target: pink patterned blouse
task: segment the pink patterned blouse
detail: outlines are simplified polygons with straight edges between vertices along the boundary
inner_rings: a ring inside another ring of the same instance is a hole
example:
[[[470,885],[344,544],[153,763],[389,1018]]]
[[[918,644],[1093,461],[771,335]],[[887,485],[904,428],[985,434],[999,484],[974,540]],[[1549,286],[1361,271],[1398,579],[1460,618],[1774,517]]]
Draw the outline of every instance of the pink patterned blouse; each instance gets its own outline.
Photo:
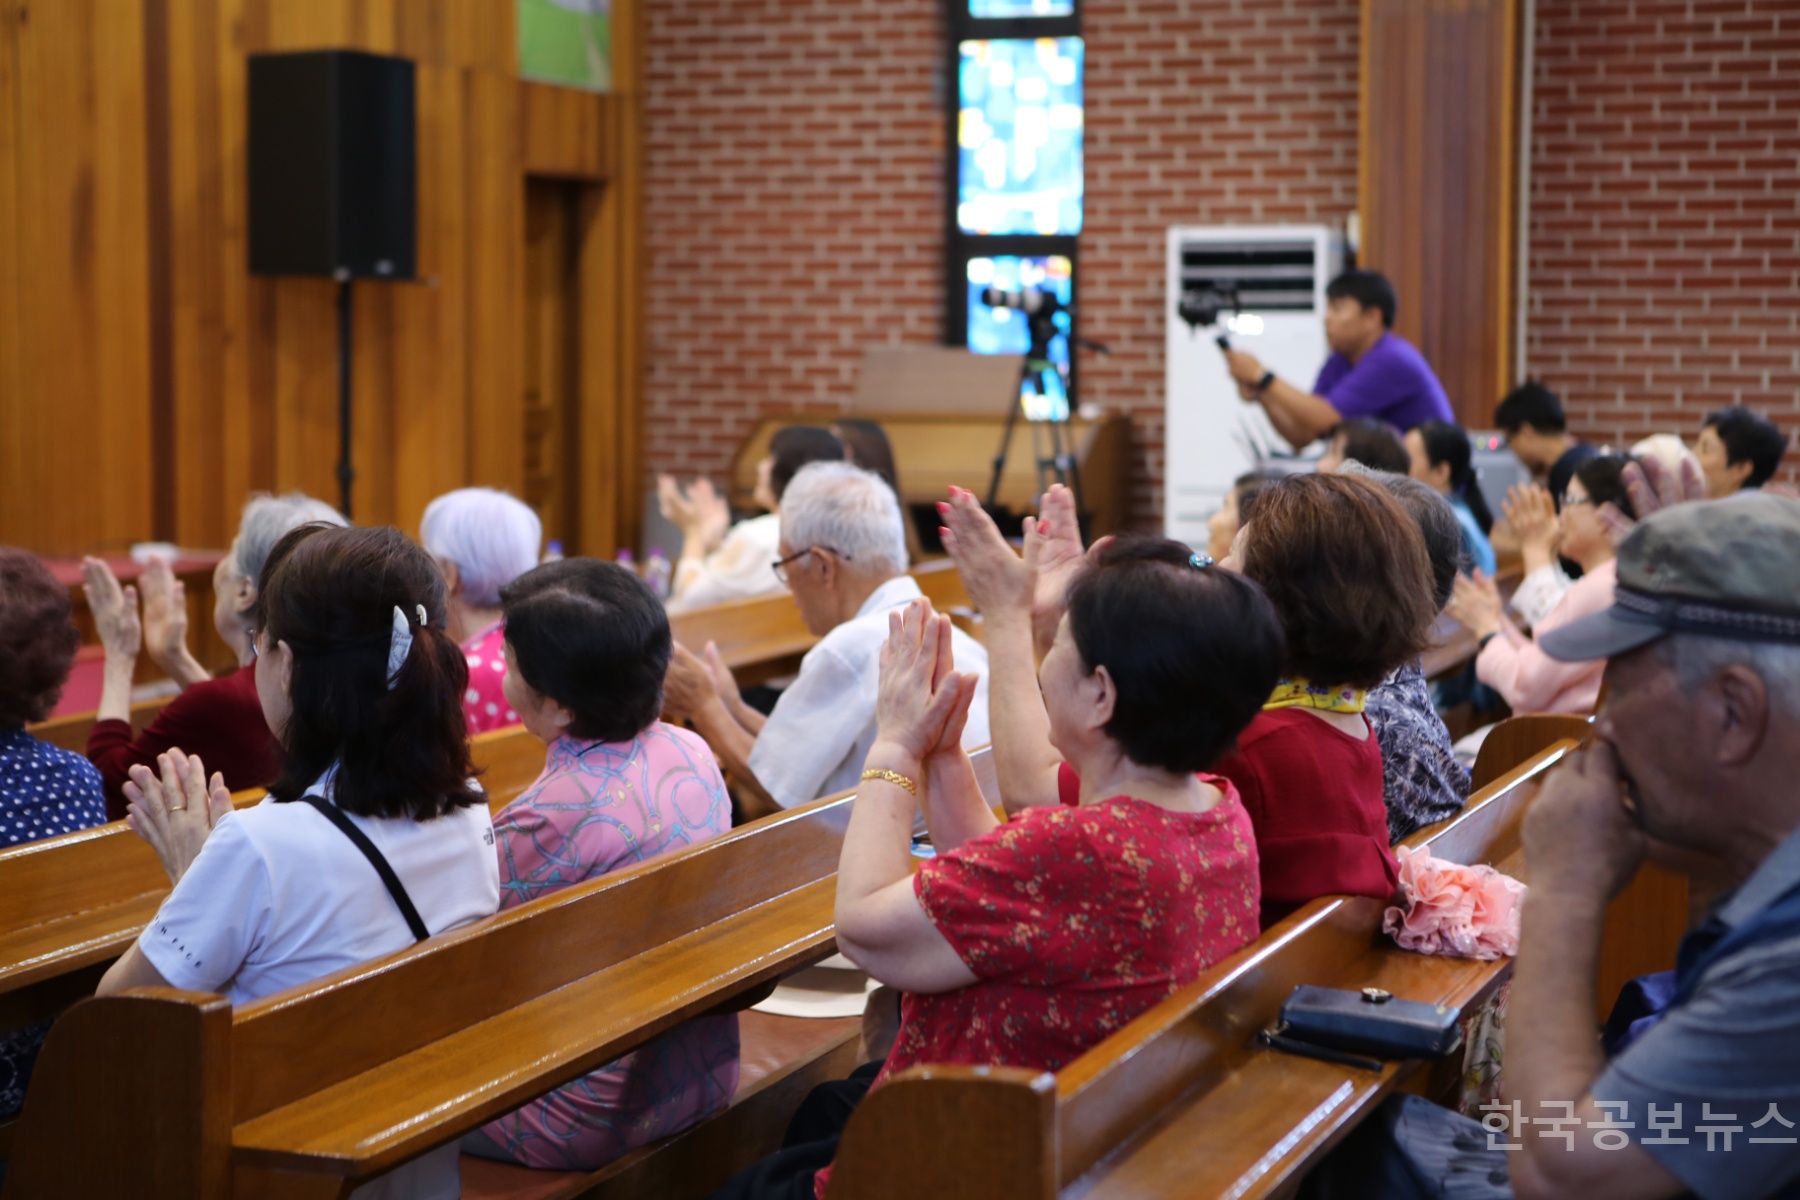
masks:
[[[611,744],[563,738],[551,744],[543,774],[494,818],[503,911],[570,886],[722,834],[730,829],[730,804],[719,768],[704,741],[695,733],[658,722],[628,743]],[[636,1147],[683,1130],[725,1107],[737,1086],[739,1042],[735,1013],[693,1018],[624,1057],[483,1127],[482,1132],[524,1165],[547,1169],[594,1170]]]
[[[469,680],[463,703],[468,734],[472,735],[519,724],[520,719],[510,706],[503,692],[503,682],[506,670],[504,626],[497,624],[461,644],[469,670]]]

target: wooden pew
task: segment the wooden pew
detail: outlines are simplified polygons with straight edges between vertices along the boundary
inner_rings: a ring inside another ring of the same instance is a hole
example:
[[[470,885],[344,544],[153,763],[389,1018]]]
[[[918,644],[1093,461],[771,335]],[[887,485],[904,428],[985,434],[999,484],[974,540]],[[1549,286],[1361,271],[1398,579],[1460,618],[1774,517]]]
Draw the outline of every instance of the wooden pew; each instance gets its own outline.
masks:
[[[641,1044],[672,1026],[833,952],[832,911],[838,853],[852,798],[843,795],[777,814],[698,846],[586,883],[400,952],[234,1010],[222,998],[159,988],[79,1002],[56,1024],[39,1059],[6,1179],[6,1196],[131,1194],[138,1197],[335,1196]],[[691,1157],[682,1178],[700,1195],[767,1144]],[[993,768],[984,753],[979,774],[990,787]],[[92,1153],[95,1136],[105,1139],[106,1154]]]
[[[131,944],[169,893],[168,878],[148,845],[120,821],[0,851],[0,1030],[10,1030],[54,1015],[82,996],[90,995],[101,974]],[[516,796],[542,771],[544,744],[519,727],[479,735],[472,740],[472,750],[495,812]],[[262,797],[261,789],[235,794],[239,803],[254,803]]]
[[[89,737],[97,715],[93,710],[50,718],[27,727],[31,735],[58,747],[80,754],[86,754]],[[142,732],[174,697],[170,695],[134,702],[130,711],[130,720],[134,731]]]
[[[929,1194],[941,1200],[998,1195],[1043,1200],[1050,1197],[1259,1196],[1282,1192],[1390,1092],[1427,1083],[1430,1072],[1423,1062],[1385,1063],[1380,1071],[1361,1071],[1258,1047],[1255,1033],[1275,1022],[1281,1003],[1297,983],[1384,987],[1397,996],[1475,1010],[1509,977],[1510,965],[1416,955],[1400,950],[1378,932],[1384,905],[1368,898],[1316,900],[1056,1074],[1013,1069],[928,1066],[906,1071],[863,1100],[847,1128],[832,1179],[833,1194],[857,1200]],[[1574,745],[1564,740],[1504,775],[1456,817],[1407,839],[1451,860],[1492,863],[1515,875],[1522,873],[1518,825],[1543,777]]]

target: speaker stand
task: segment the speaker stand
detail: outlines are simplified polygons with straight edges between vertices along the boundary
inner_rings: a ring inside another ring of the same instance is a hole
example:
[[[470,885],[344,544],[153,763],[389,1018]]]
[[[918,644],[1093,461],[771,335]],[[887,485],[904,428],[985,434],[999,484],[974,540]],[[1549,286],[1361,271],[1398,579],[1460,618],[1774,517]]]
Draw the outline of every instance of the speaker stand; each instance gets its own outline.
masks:
[[[352,464],[352,387],[353,331],[352,278],[346,273],[340,273],[338,280],[337,303],[338,327],[339,457],[336,472],[340,494],[340,510],[347,523],[352,520],[352,491],[354,476]]]

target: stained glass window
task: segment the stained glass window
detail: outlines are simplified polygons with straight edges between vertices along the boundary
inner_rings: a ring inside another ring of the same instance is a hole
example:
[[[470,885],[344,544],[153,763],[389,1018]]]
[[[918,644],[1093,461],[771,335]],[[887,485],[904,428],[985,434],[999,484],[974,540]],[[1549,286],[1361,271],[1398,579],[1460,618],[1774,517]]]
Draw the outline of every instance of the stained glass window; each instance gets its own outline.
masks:
[[[969,0],[969,16],[976,18],[1065,17],[1075,14],[1075,0]]]
[[[1035,370],[1031,380],[1022,384],[1021,396],[1028,419],[1065,419],[1068,409],[1069,336],[1072,328],[1073,264],[1070,258],[1058,255],[1035,257],[998,255],[970,257],[966,263],[967,345],[977,353],[1023,356],[1032,348],[1030,318],[1022,308],[990,305],[985,298],[989,288],[1010,295],[1028,306],[1035,295],[1055,300],[1051,311],[1045,314],[1043,328],[1050,333],[1046,346],[1049,369]]]
[[[1083,161],[1082,38],[1061,38],[970,40],[960,43],[958,132],[959,170],[957,216],[960,230],[971,235],[1075,235],[1082,223]]]

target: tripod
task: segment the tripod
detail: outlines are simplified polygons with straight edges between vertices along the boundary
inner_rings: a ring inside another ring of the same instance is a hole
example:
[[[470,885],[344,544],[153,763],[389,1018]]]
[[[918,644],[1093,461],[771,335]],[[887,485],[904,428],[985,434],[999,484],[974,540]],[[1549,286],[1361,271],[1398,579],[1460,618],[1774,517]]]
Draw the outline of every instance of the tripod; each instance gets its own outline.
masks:
[[[1063,483],[1070,487],[1078,515],[1083,511],[1078,466],[1071,433],[1066,432],[1073,416],[1066,406],[1061,413],[1042,420],[1031,420],[1032,441],[1039,493],[1046,491],[1052,482]],[[991,511],[996,511],[998,492],[1027,391],[1046,401],[1053,393],[1046,385],[1046,377],[1057,371],[1048,357],[1047,344],[1041,347],[1035,342],[1021,362],[1019,395],[1009,404],[1007,419],[993,465],[985,506]]]

